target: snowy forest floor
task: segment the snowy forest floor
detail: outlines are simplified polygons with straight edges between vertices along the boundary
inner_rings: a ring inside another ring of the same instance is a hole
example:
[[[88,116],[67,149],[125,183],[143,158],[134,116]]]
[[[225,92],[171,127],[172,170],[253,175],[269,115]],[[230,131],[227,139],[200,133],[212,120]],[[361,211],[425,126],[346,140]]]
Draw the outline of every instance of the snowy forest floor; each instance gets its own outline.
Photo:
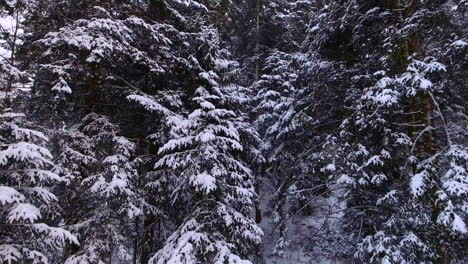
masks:
[[[260,225],[264,233],[263,241],[264,261],[267,264],[337,264],[344,263],[337,258],[333,257],[336,253],[332,248],[327,247],[326,238],[331,233],[336,233],[340,232],[341,228],[336,220],[340,218],[345,205],[341,198],[344,194],[338,188],[326,197],[320,197],[310,202],[310,214],[303,213],[306,210],[300,208],[296,210],[296,215],[290,215],[288,220],[287,241],[287,245],[281,255],[281,256],[275,252],[275,247],[278,241],[278,235],[277,224],[274,220],[274,214],[272,205],[273,197],[275,190],[271,183],[265,180],[260,195],[260,204],[262,211],[262,221]]]

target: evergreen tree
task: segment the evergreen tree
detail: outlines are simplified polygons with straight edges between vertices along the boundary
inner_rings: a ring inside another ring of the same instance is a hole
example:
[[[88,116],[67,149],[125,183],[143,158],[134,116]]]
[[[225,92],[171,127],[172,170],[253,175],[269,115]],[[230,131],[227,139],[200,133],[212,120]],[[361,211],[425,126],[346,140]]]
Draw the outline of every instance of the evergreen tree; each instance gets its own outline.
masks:
[[[225,67],[225,62],[215,57],[209,62],[215,64],[215,69],[199,73],[199,85],[194,94],[194,110],[185,118],[174,120],[173,137],[158,151],[164,156],[156,163],[156,167],[170,169],[176,174],[171,175],[174,186],[172,194],[173,202],[184,204],[183,219],[177,230],[169,237],[164,247],[154,255],[150,263],[248,263],[247,256],[252,253],[252,247],[260,243],[261,231],[249,216],[249,209],[254,201],[255,195],[251,170],[239,159],[239,153],[244,151],[236,124],[236,113],[225,108],[227,98],[220,83],[219,69]]]
[[[24,262],[28,261],[46,263],[56,257],[53,253],[59,252],[67,241],[75,244],[79,244],[76,237],[61,227],[56,227],[61,219],[57,217],[56,210],[57,196],[50,192],[50,187],[65,180],[52,171],[54,165],[51,154],[43,145],[48,139],[43,133],[27,128],[20,120],[25,115],[6,111],[1,114],[0,133],[0,172],[1,178],[0,195],[1,229],[0,261],[7,263]]]
[[[80,244],[76,237],[61,227],[59,209],[57,205],[58,197],[52,193],[50,189],[65,180],[54,172],[53,157],[49,150],[45,147],[48,139],[43,133],[34,129],[35,125],[24,121],[25,115],[20,113],[14,113],[12,107],[19,109],[12,103],[17,101],[20,92],[16,91],[18,84],[27,76],[24,72],[18,69],[17,55],[22,35],[22,17],[27,9],[29,1],[6,1],[1,3],[1,12],[12,24],[2,23],[2,52],[0,60],[0,80],[3,90],[0,95],[0,107],[2,111],[0,115],[0,235],[1,239],[0,252],[0,261],[6,263],[31,262],[31,263],[55,261],[66,243]]]
[[[137,175],[133,158],[136,145],[120,135],[117,126],[111,123],[103,116],[95,114],[90,114],[83,119],[83,123],[78,130],[56,135],[54,144],[62,153],[57,161],[61,172],[67,180],[65,187],[68,191],[60,193],[64,198],[63,205],[67,212],[64,216],[68,228],[78,235],[81,241],[81,247],[68,247],[66,263],[89,263],[113,261],[119,261],[130,262],[134,257],[131,252],[135,249],[133,243],[136,233],[134,222],[136,217],[142,213],[138,203],[139,195],[136,184],[137,180]]]
[[[330,173],[336,175],[339,183],[349,184],[351,189],[346,199],[348,208],[345,214],[345,227],[353,237],[364,238],[357,246],[355,257],[370,263],[393,263],[427,261],[445,263],[451,259],[461,260],[466,257],[450,251],[465,239],[463,216],[457,215],[463,211],[453,209],[450,199],[455,193],[447,195],[447,188],[463,189],[463,169],[454,174],[446,172],[454,164],[449,166],[452,146],[447,118],[461,112],[452,109],[444,110],[445,95],[442,91],[456,89],[457,85],[444,78],[448,67],[440,62],[445,59],[441,54],[448,52],[451,42],[449,35],[456,33],[456,27],[447,20],[447,14],[441,8],[441,3],[424,2],[417,6],[413,3],[402,1],[390,1],[382,3],[353,5],[344,10],[338,2],[323,6],[310,31],[313,37],[307,41],[325,59],[343,65],[338,73],[348,77],[352,82],[343,84],[347,98],[344,102],[349,110],[335,137],[330,138],[323,155],[330,157]],[[428,27],[429,21],[439,21],[437,32]],[[370,35],[370,31],[382,27],[382,31],[377,34]],[[457,153],[463,153],[464,147],[455,146]],[[446,216],[446,211],[450,211],[450,221]],[[458,175],[455,183],[451,176]],[[453,123],[459,127],[460,119]],[[448,99],[455,105],[456,99]],[[460,154],[455,159],[463,160]],[[452,184],[443,184],[447,179]],[[338,49],[328,49],[340,45]],[[379,47],[390,48],[385,51]],[[366,57],[357,57],[364,53]]]

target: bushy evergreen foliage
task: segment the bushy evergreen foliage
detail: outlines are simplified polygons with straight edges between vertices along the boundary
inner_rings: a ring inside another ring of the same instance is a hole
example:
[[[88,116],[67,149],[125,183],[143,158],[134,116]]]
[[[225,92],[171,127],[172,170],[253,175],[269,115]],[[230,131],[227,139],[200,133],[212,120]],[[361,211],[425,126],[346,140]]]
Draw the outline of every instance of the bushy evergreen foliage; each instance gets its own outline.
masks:
[[[330,263],[466,263],[468,259],[466,248],[468,241],[468,152],[467,25],[468,1],[400,0],[361,1],[353,0],[218,0],[1,0],[0,9],[0,263],[64,263],[68,264],[141,263],[165,264]]]

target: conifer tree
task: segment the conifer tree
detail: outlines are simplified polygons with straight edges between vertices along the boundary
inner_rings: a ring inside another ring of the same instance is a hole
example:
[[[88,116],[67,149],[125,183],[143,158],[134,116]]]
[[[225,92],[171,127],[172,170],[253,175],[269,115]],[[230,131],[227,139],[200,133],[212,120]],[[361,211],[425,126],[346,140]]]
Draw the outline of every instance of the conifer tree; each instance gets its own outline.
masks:
[[[251,170],[239,159],[239,153],[244,151],[236,124],[236,112],[225,108],[227,97],[220,83],[219,69],[224,67],[225,61],[218,59],[215,56],[204,63],[215,66],[213,70],[204,71],[199,74],[199,84],[193,96],[194,109],[188,116],[179,120],[174,120],[173,137],[158,151],[164,156],[156,163],[156,167],[169,169],[173,171],[174,190],[172,194],[173,202],[184,204],[184,217],[178,228],[168,239],[165,246],[152,257],[151,263],[248,263],[247,258],[254,246],[260,243],[261,231],[249,216],[249,209],[254,201],[255,195]]]
[[[54,259],[60,251],[67,241],[79,245],[77,238],[62,227],[57,227],[61,218],[55,218],[57,208],[55,205],[59,198],[51,192],[49,188],[65,180],[52,171],[54,166],[53,158],[48,149],[44,148],[44,144],[48,139],[43,133],[26,127],[20,120],[24,115],[4,110],[0,116],[0,173],[1,177],[0,194],[1,231],[0,260],[5,263],[28,262],[47,262]]]

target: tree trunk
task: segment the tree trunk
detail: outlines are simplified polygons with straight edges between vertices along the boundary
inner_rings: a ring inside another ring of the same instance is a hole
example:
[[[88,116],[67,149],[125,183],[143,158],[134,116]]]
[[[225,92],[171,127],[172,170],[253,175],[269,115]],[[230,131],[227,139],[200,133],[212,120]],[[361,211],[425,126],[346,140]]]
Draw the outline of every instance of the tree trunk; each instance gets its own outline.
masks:
[[[137,264],[137,260],[138,242],[138,237],[139,232],[138,228],[138,217],[135,217],[135,235],[133,249],[133,264]]]
[[[15,26],[13,34],[12,39],[9,44],[11,53],[10,58],[8,62],[11,66],[14,66],[15,60],[16,50],[16,46],[20,24],[20,15],[18,10],[16,10],[15,15]],[[5,89],[5,104],[6,108],[10,108],[12,105],[12,97],[14,78],[10,73],[10,75],[7,80],[7,83]]]
[[[257,0],[256,3],[256,30],[255,57],[255,79],[256,81],[259,79],[260,69],[259,61],[260,59],[259,55],[260,37],[260,1],[262,0]]]

